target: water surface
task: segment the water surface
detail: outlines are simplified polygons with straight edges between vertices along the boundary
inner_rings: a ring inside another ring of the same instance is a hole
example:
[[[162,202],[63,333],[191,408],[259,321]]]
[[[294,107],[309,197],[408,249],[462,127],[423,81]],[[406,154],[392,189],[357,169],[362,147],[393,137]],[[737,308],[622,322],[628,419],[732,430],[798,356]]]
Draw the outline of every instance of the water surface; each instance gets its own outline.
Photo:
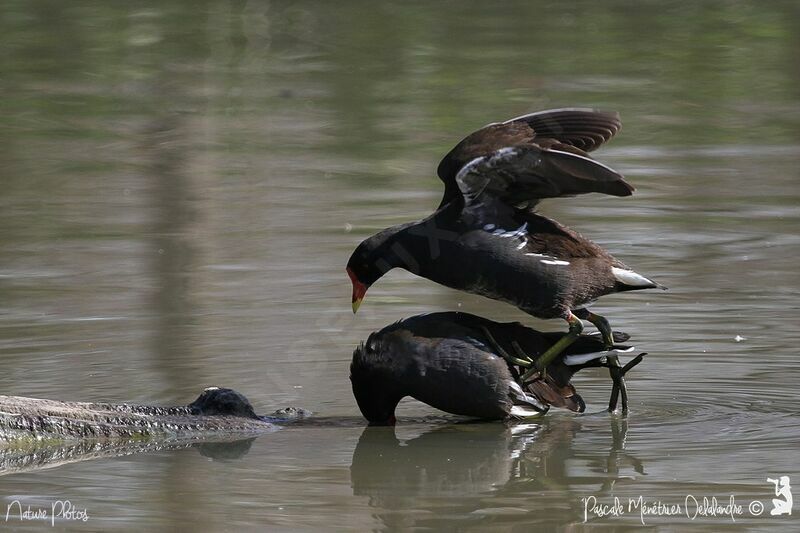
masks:
[[[499,8],[478,3],[218,2],[139,3],[127,6],[88,2],[11,2],[1,7],[2,57],[0,152],[0,390],[5,394],[72,400],[186,404],[208,385],[230,386],[246,394],[261,413],[292,404],[315,411],[326,422],[292,427],[255,440],[241,457],[213,458],[194,448],[100,459],[0,478],[0,510],[16,499],[36,505],[66,498],[89,512],[90,520],[70,527],[93,530],[158,528],[253,529],[431,528],[518,531],[544,526],[570,530],[634,528],[640,515],[584,519],[583,497],[611,503],[614,496],[683,504],[687,495],[735,499],[746,507],[734,524],[729,517],[650,516],[648,524],[665,531],[676,527],[797,530],[797,518],[769,516],[772,486],[766,478],[787,475],[800,484],[796,458],[800,419],[796,412],[800,234],[800,68],[800,11],[791,2],[603,3],[511,2]],[[540,209],[597,241],[631,266],[672,289],[606,297],[596,308],[650,354],[628,379],[633,411],[626,420],[602,412],[610,384],[602,371],[582,373],[575,382],[590,407],[584,416],[555,412],[540,424],[513,429],[497,424],[462,424],[410,400],[401,404],[399,427],[365,430],[349,389],[348,366],[353,347],[373,330],[421,311],[458,310],[555,329],[563,325],[533,320],[507,305],[449,290],[402,272],[393,272],[372,289],[357,317],[352,317],[344,265],[355,244],[380,228],[430,214],[441,194],[434,165],[462,136],[485,123],[540,109],[576,105],[619,110],[623,131],[597,157],[625,174],[638,190],[632,198],[586,197],[545,202]],[[753,499],[765,503],[764,515],[753,517],[746,506]]]

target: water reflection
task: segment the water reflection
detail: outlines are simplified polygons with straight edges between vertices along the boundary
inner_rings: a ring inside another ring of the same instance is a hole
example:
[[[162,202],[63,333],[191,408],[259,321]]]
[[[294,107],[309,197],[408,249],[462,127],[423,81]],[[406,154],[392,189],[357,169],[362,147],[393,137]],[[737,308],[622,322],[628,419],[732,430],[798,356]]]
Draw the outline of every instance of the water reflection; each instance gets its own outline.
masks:
[[[29,447],[0,447],[0,476],[32,472],[59,467],[69,464],[98,459],[123,457],[135,454],[177,450],[191,448],[195,449],[204,457],[217,461],[225,461],[241,459],[249,452],[255,437],[233,440],[221,438],[217,441],[211,440],[200,442],[150,442],[139,440],[82,441],[69,443],[51,444],[35,444]]]
[[[437,287],[399,273],[387,280],[356,322],[351,319],[343,265],[356,243],[380,228],[429,214],[442,193],[433,172],[438,159],[465,133],[489,121],[549,107],[583,105],[620,110],[625,128],[603,156],[637,185],[636,201],[615,203],[589,197],[543,204],[541,209],[673,288],[657,301],[645,295],[603,302],[616,324],[651,354],[630,382],[632,407],[627,447],[622,444],[624,432],[599,417],[553,418],[531,434],[528,448],[497,424],[416,436],[438,446],[428,458],[402,427],[383,447],[384,456],[411,461],[407,472],[366,453],[375,481],[353,450],[361,427],[287,428],[257,442],[247,457],[218,470],[197,453],[145,454],[2,478],[0,492],[81,496],[94,512],[93,529],[247,529],[378,528],[392,521],[421,523],[435,512],[438,526],[506,514],[542,525],[524,513],[553,508],[548,524],[562,528],[576,520],[575,499],[584,490],[612,490],[680,501],[686,493],[751,495],[769,502],[765,477],[795,473],[800,420],[796,412],[798,320],[800,77],[800,4],[796,2],[677,2],[673,3],[510,1],[501,9],[490,3],[381,3],[365,9],[363,2],[184,2],[136,4],[6,0],[2,7],[4,128],[0,128],[0,381],[4,394],[91,400],[110,398],[169,404],[207,383],[232,383],[249,392],[255,405],[299,405],[332,417],[357,415],[346,374],[352,347],[372,330],[419,312],[461,309],[501,320],[526,319],[510,306]],[[597,391],[595,405],[606,401],[607,376],[580,376],[581,395]],[[431,494],[416,516],[410,494]],[[456,460],[475,480],[457,476],[446,459]],[[365,497],[353,497],[348,475],[353,457],[353,484]],[[392,474],[409,490],[391,494]],[[425,481],[415,463],[441,484]]]
[[[190,236],[191,223],[196,216],[191,201],[193,193],[190,180],[183,170],[187,166],[186,139],[188,133],[185,122],[175,113],[158,118],[147,125],[141,136],[141,146],[147,166],[145,170],[152,185],[151,199],[155,207],[152,232],[150,234],[153,277],[157,287],[153,294],[153,316],[157,317],[152,338],[152,352],[154,363],[167,383],[171,394],[175,394],[186,383],[202,382],[197,365],[192,363],[190,326],[193,322],[194,305],[192,301],[192,273],[195,266],[197,253]],[[160,99],[169,99],[161,94]]]
[[[491,520],[492,516],[527,515],[538,523],[547,522],[548,507],[539,503],[528,508],[518,507],[526,494],[559,493],[561,505],[568,504],[576,514],[582,493],[606,494],[612,491],[617,480],[645,474],[644,462],[624,449],[629,422],[623,417],[608,416],[608,424],[611,438],[588,454],[579,442],[584,423],[580,417],[560,417],[534,424],[459,423],[440,426],[408,439],[398,438],[396,427],[366,427],[354,450],[350,472],[354,496],[369,496],[369,505],[376,509],[385,527],[436,527],[440,519],[452,520],[455,515],[465,522],[475,521],[476,516]],[[509,507],[497,502],[515,502]],[[598,430],[594,419],[592,431]],[[443,501],[450,502],[442,509]],[[583,468],[575,467],[584,462]]]

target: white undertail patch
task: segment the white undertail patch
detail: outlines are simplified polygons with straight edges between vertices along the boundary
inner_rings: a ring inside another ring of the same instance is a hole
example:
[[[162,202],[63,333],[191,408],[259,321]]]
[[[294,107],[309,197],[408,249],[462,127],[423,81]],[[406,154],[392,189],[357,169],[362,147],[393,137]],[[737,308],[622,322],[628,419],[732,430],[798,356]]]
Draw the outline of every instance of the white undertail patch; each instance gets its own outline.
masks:
[[[615,279],[616,279],[623,284],[634,287],[654,287],[657,285],[647,278],[631,270],[622,269],[617,267],[612,267],[612,273]]]
[[[532,407],[521,405],[514,405],[509,412],[510,416],[518,418],[525,418],[540,417],[545,414],[545,410],[538,410]]]
[[[521,387],[516,381],[510,380],[508,383],[510,388],[519,395],[523,397],[527,396],[526,394]]]
[[[512,417],[522,418],[540,416],[548,410],[548,406],[544,405],[534,396],[526,393],[518,383],[512,379],[507,382],[511,391],[510,397],[514,403],[509,413]]]

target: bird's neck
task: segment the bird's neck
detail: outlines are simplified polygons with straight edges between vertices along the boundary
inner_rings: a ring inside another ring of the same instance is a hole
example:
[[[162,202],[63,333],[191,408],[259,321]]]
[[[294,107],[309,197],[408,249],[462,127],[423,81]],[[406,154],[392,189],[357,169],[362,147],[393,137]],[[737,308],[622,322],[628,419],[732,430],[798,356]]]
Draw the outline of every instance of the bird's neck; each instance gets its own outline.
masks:
[[[405,224],[389,228],[391,233],[386,242],[386,251],[381,259],[386,263],[384,268],[402,268],[416,274],[420,274],[421,266],[425,262],[424,237],[421,233],[423,226],[421,221],[416,223]]]

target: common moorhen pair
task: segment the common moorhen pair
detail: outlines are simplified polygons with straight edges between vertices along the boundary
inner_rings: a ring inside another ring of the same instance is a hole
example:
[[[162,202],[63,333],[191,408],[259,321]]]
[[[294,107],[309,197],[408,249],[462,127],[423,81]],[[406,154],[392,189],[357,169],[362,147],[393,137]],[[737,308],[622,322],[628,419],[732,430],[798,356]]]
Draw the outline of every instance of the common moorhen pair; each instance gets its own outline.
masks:
[[[596,325],[607,348],[615,344],[609,321],[585,308],[601,296],[625,291],[665,287],[635,272],[591,241],[555,221],[535,212],[535,205],[542,199],[596,192],[617,196],[629,196],[634,190],[619,173],[590,158],[587,154],[609,140],[622,127],[618,114],[586,109],[571,108],[544,111],[489,125],[467,136],[442,159],[437,171],[446,188],[438,210],[423,220],[390,227],[361,242],[350,258],[346,269],[353,285],[352,304],[355,313],[370,286],[391,269],[399,267],[446,286],[507,302],[540,319],[561,318],[568,322],[570,330],[544,352],[521,377],[522,382],[544,371],[583,332],[582,318]]]
[[[363,416],[373,425],[394,425],[395,409],[402,397],[409,396],[449,413],[487,419],[527,418],[544,414],[552,405],[583,413],[586,405],[569,380],[574,373],[586,367],[608,366],[608,358],[633,351],[633,347],[616,344],[609,350],[597,335],[582,335],[550,364],[546,376],[539,376],[520,385],[521,368],[509,361],[512,352],[522,352],[536,358],[564,337],[563,333],[542,333],[517,323],[499,323],[474,315],[458,312],[444,312],[413,316],[371,334],[354,352],[350,369],[353,392]],[[619,379],[643,358],[641,353],[620,370]],[[614,340],[619,343],[628,339],[627,334],[614,332]],[[627,409],[627,397],[623,394],[623,406]],[[612,397],[612,411],[616,406],[616,397]]]

